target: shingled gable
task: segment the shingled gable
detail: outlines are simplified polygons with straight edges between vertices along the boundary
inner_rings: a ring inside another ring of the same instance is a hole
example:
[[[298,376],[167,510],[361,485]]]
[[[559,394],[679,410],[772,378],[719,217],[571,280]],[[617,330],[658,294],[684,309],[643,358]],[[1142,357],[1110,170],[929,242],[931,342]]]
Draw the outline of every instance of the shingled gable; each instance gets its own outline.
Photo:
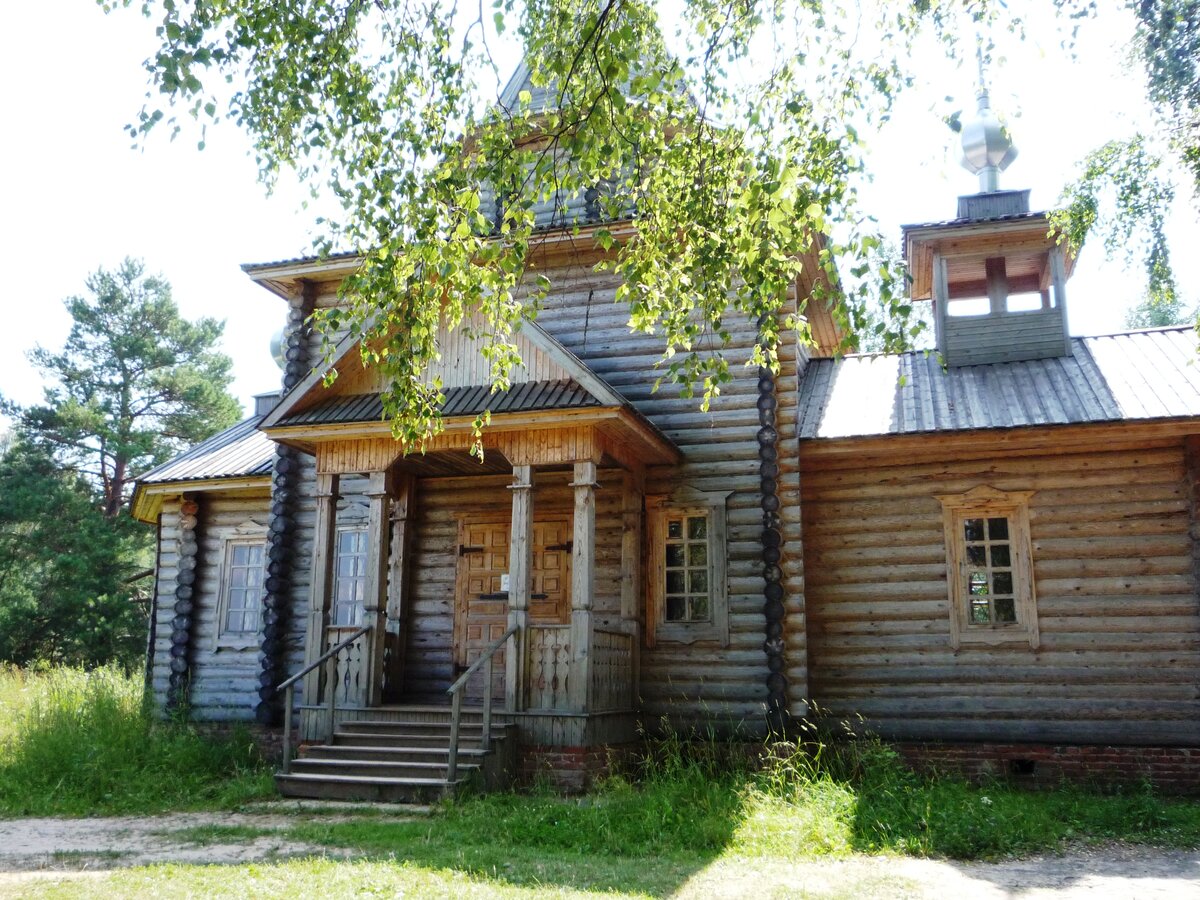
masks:
[[[477,336],[482,322],[477,315],[453,329],[443,324],[438,340],[444,352],[427,374],[443,378],[443,414],[450,430],[468,427],[481,412],[491,411],[494,427],[503,428],[507,416],[553,411],[582,418],[618,419],[652,458],[666,462],[678,459],[679,451],[671,440],[632,406],[630,402],[553,337],[531,321],[522,322],[514,338],[524,363],[511,375],[511,387],[506,391],[491,392],[488,363],[482,354],[483,339]],[[376,369],[364,367],[359,350],[360,338],[349,335],[338,344],[333,355],[339,378],[327,389],[323,380],[328,367],[318,367],[292,389],[258,426],[276,439],[287,440],[292,430],[350,423],[383,423],[383,411],[380,395],[385,385]]]

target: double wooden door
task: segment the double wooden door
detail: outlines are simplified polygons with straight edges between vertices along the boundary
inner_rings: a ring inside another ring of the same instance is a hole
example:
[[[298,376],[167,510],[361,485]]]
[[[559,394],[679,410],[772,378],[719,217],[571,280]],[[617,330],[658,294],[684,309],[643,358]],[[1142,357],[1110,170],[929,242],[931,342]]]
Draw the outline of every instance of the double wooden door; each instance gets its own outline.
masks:
[[[509,566],[510,522],[506,521],[461,522],[459,531],[460,541],[456,582],[456,603],[454,625],[454,660],[459,671],[473,663],[488,646],[503,635],[508,626],[508,595],[505,582]],[[570,571],[572,526],[568,518],[535,522],[532,552],[532,587],[528,618],[531,625],[568,625],[570,621]],[[504,649],[496,655],[493,698],[504,698]],[[467,689],[467,698],[476,701],[482,698],[484,677],[475,677]]]

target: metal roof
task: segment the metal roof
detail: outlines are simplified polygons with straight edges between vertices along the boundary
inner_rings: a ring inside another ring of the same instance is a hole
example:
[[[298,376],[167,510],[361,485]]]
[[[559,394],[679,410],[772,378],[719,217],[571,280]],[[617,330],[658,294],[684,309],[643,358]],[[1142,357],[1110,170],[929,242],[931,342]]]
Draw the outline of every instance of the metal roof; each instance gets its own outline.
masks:
[[[353,251],[340,251],[323,256],[317,255],[309,255],[264,262],[241,264],[240,268],[245,272],[249,273],[261,269],[304,264],[330,262],[337,262],[355,259],[360,253]]]
[[[603,405],[598,399],[575,381],[565,380],[517,383],[506,391],[492,392],[490,386],[455,387],[446,390],[441,413],[445,417],[477,415],[489,409],[492,414],[583,408]],[[338,396],[322,401],[307,409],[284,418],[277,423],[280,427],[307,424],[326,424],[379,421],[385,418],[380,394]]]
[[[1047,213],[1043,210],[1023,213],[1013,213],[996,216],[980,217],[962,217],[944,220],[905,224],[901,226],[902,232],[913,230],[954,227],[965,225],[1030,220],[1047,217]]]
[[[824,439],[981,429],[1200,416],[1200,369],[1195,330],[1185,327],[1072,339],[1072,356],[944,369],[936,352],[917,352],[894,355],[866,355],[810,361],[800,389],[800,438]]]
[[[142,475],[137,481],[143,485],[264,475],[270,475],[276,444],[256,429],[262,416],[252,416],[232,427],[213,436],[169,461]]]

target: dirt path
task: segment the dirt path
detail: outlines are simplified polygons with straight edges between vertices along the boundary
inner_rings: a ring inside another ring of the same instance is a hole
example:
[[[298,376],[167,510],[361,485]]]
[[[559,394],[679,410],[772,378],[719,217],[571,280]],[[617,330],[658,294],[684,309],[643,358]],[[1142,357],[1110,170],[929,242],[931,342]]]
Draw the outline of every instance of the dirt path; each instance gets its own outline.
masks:
[[[995,900],[1014,897],[1023,900],[1123,900],[1129,898],[1200,900],[1200,852],[1172,851],[1122,845],[1077,849],[1058,856],[1042,856],[996,863],[955,863],[946,861],[866,856],[802,862],[736,859],[719,860],[695,875],[677,893],[679,899],[762,897],[765,886],[772,897],[854,897]],[[130,818],[0,820],[0,894],[34,880],[99,877],[115,868],[166,862],[240,864],[309,855],[338,855],[336,850],[289,841],[281,832],[314,817],[301,809],[284,812],[254,813],[196,813]],[[320,815],[320,821],[345,820],[349,815]],[[230,828],[255,829],[259,834],[228,832]]]
[[[292,842],[279,835],[213,837],[197,842],[194,835],[177,834],[203,828],[248,828],[281,832],[304,821],[304,816],[267,813],[182,813],[147,817],[68,819],[57,818],[0,820],[0,885],[20,873],[49,869],[101,870],[162,862],[199,863],[245,863],[282,857],[328,853],[328,849]],[[330,816],[322,816],[322,821],[332,821]]]

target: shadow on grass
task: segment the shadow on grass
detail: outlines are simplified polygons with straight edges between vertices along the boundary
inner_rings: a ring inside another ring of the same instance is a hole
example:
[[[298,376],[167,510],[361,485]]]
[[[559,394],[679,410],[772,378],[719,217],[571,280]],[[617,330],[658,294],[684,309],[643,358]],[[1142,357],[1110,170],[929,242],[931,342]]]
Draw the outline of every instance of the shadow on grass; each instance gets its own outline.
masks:
[[[744,793],[737,778],[716,778],[696,772],[667,781],[651,781],[636,787],[616,778],[587,796],[569,799],[549,793],[499,794],[468,798],[439,809],[426,821],[314,822],[289,830],[288,837],[305,843],[347,849],[368,859],[401,861],[436,869],[450,869],[516,886],[551,886],[668,896],[728,849],[743,818]]]

